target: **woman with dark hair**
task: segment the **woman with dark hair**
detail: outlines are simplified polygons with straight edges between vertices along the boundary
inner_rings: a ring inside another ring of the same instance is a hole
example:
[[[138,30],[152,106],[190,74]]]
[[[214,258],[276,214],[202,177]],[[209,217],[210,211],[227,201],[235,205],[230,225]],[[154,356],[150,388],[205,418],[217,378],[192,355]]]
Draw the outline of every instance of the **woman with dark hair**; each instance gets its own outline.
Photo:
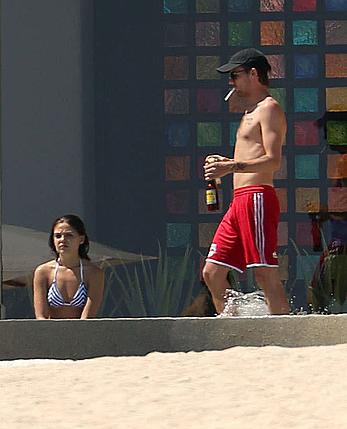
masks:
[[[91,262],[88,255],[89,241],[84,224],[77,215],[64,215],[53,222],[49,238],[49,245],[55,255],[55,259],[38,266],[35,271],[33,284],[34,292],[34,303],[35,315],[37,319],[78,319],[95,318],[103,298],[104,272]]]

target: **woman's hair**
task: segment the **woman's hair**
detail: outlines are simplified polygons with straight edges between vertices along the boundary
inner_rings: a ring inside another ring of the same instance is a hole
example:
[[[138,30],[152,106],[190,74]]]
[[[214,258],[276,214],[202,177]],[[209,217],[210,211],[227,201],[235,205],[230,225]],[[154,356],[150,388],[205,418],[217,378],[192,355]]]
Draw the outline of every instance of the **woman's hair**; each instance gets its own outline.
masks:
[[[59,255],[55,247],[54,242],[54,230],[57,224],[66,222],[80,235],[85,237],[84,242],[80,244],[78,252],[81,259],[85,259],[90,260],[88,255],[89,247],[89,241],[83,221],[76,215],[70,214],[59,217],[55,220],[52,225],[48,243],[50,248],[54,253],[57,260]]]

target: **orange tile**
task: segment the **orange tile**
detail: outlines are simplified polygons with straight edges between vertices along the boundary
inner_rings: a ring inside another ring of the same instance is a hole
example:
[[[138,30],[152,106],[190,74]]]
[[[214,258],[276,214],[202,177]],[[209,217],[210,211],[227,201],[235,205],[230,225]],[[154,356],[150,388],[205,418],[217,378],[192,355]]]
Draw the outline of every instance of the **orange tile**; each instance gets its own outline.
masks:
[[[328,191],[328,208],[329,212],[347,212],[347,188],[345,187],[337,187],[333,188],[329,188]]]
[[[279,223],[278,232],[278,246],[284,246],[288,244],[288,222],[281,222]]]
[[[184,80],[188,79],[188,56],[166,56],[164,59],[164,80]]]
[[[334,87],[330,88],[326,88],[326,107],[327,111],[347,111],[347,87]]]
[[[320,206],[320,194],[318,188],[300,188],[300,187],[296,189],[296,211],[304,213],[315,213],[319,212]]]
[[[177,181],[186,180],[190,179],[190,156],[166,156],[166,181]]]
[[[260,35],[261,45],[284,45],[285,26],[283,21],[262,21],[260,24]]]
[[[287,212],[288,210],[288,204],[287,189],[285,188],[276,188],[276,193],[279,201],[280,207],[280,212],[283,213]]]
[[[336,154],[332,155],[328,155],[327,176],[328,178],[335,179],[340,179],[347,178],[347,154]]]
[[[347,77],[347,54],[341,54],[327,54],[325,55],[325,59],[326,77],[329,78],[336,78],[340,77],[342,78]]]

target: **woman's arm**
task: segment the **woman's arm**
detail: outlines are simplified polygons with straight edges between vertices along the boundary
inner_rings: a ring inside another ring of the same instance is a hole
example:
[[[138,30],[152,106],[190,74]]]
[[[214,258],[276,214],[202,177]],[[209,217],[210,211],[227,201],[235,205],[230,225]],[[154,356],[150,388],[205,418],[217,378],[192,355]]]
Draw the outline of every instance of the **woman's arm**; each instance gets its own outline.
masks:
[[[35,270],[34,274],[33,285],[34,303],[34,307],[35,315],[36,319],[49,319],[49,308],[47,300],[47,286],[48,282],[47,271],[46,267],[41,265]]]
[[[104,272],[94,265],[93,268],[90,272],[88,279],[88,295],[86,304],[83,310],[81,315],[81,319],[93,318],[96,317],[98,310],[101,305],[103,299],[104,283]]]

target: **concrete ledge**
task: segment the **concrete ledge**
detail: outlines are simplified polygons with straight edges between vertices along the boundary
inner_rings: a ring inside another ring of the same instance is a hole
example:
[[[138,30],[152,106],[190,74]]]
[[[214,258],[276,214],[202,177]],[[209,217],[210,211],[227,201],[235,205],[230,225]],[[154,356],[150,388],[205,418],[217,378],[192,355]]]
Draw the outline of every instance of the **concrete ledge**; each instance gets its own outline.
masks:
[[[160,318],[126,319],[62,320],[0,320],[0,360],[45,358],[54,359],[81,359],[105,356],[117,356],[144,355],[152,351],[165,352],[179,352],[213,350],[220,350],[236,346],[261,346],[272,345],[290,347],[331,345],[347,343],[347,315],[311,315],[307,316],[288,316],[220,319],[216,318]]]

